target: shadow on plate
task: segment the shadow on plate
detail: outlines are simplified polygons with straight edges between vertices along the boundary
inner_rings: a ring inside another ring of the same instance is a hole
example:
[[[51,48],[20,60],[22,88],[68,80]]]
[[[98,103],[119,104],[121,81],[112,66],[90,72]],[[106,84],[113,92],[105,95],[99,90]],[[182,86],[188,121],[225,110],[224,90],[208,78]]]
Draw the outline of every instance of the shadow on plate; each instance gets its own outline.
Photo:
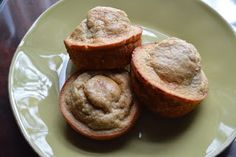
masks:
[[[135,134],[132,130],[128,133],[122,136],[115,139],[102,141],[90,139],[81,135],[76,132],[68,125],[66,125],[65,131],[65,135],[66,137],[71,143],[79,148],[89,152],[93,152],[100,153],[116,151],[119,149],[123,149],[121,148],[129,141],[134,138]]]
[[[137,125],[138,125],[138,130],[137,130],[142,136],[143,140],[146,140],[150,142],[165,142],[173,140],[176,138],[180,137],[190,126],[193,122],[194,120],[197,116],[200,111],[201,113],[202,105],[199,105],[198,107],[189,114],[183,117],[175,119],[164,118],[157,115],[143,108],[142,109],[142,113]]]
[[[195,118],[198,114],[202,108],[200,104],[200,106],[196,108],[193,112],[181,118],[175,119],[169,119],[160,117],[157,115],[152,113],[144,108],[142,108],[142,112],[140,117],[133,129],[126,134],[118,138],[112,140],[104,141],[98,141],[87,138],[77,133],[68,125],[65,129],[65,135],[69,142],[70,142],[77,147],[85,151],[99,153],[109,152],[116,151],[123,148],[127,143],[132,142],[140,142],[144,141],[148,142],[159,143],[170,141],[181,136],[188,128],[193,122]]]

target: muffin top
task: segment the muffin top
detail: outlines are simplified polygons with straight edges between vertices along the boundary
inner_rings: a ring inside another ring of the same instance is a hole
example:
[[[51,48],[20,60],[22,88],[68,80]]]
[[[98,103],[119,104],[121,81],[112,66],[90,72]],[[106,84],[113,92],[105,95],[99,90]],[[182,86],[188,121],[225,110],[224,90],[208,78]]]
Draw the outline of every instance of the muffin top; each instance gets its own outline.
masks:
[[[201,69],[201,59],[200,55],[195,47],[191,44],[183,40],[176,38],[170,38],[154,44],[148,44],[139,48],[135,49],[133,56],[133,64],[144,80],[148,82],[153,86],[165,92],[181,97],[191,99],[199,99],[205,96],[207,92],[207,86],[208,82],[204,73]]]
[[[83,20],[76,28],[72,33],[65,41],[69,43],[71,42],[74,44],[88,46],[97,46],[107,44],[123,42],[133,37],[134,36],[141,35],[142,29],[139,27],[132,25],[127,15],[124,11],[115,8],[107,7],[96,7],[88,11],[86,19]]]
[[[129,118],[130,111],[132,104],[132,95],[130,89],[130,84],[129,79],[128,72],[122,72],[116,73],[110,72],[100,71],[98,72],[86,72],[79,75],[74,81],[71,85],[69,89],[66,90],[65,97],[65,101],[69,109],[76,118],[85,124],[85,125],[94,130],[113,130],[120,129],[126,127],[130,123]]]

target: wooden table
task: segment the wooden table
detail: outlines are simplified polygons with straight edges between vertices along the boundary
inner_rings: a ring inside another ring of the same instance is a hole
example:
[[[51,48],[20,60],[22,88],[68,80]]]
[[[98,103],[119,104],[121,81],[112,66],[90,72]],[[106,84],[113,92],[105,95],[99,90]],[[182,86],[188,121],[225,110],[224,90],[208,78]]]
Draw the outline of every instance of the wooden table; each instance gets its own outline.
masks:
[[[17,125],[13,115],[8,97],[8,88],[7,90],[8,82],[8,75],[10,63],[14,53],[21,39],[29,28],[39,15],[51,5],[58,0],[10,0],[6,1],[2,0],[4,1],[0,7],[0,157],[13,157],[17,156],[28,157],[38,156],[29,145],[25,140],[20,131]],[[221,157],[236,157],[236,141],[219,156]]]

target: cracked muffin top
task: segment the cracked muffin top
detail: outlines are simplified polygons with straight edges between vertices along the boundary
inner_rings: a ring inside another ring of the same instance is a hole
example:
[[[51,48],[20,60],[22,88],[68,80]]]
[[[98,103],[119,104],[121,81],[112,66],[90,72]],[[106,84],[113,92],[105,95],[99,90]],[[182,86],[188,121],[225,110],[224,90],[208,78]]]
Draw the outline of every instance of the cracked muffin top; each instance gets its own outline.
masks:
[[[70,87],[66,89],[65,96],[65,102],[69,109],[78,120],[82,122],[92,130],[114,130],[121,129],[127,126],[130,122],[130,118],[129,118],[133,101],[131,92],[128,72],[124,72],[116,73],[100,71],[101,72],[86,72],[79,75],[73,82]]]
[[[64,42],[68,45],[75,45],[87,47],[94,47],[107,45],[114,44],[117,46],[133,41],[137,40],[141,37],[142,30],[139,26],[132,25],[127,15],[124,11],[115,8],[107,7],[96,7],[88,11],[86,19],[83,20],[75,29],[71,34]]]
[[[203,99],[207,95],[208,87],[208,82],[206,77],[204,73],[201,68],[201,59],[200,55],[195,47],[191,44],[183,40],[176,38],[172,37],[157,43],[152,44],[148,44],[138,48],[136,48],[133,54],[132,63],[135,68],[143,80],[145,81],[153,87],[159,89],[165,93],[181,98],[185,98],[191,100],[196,100]]]

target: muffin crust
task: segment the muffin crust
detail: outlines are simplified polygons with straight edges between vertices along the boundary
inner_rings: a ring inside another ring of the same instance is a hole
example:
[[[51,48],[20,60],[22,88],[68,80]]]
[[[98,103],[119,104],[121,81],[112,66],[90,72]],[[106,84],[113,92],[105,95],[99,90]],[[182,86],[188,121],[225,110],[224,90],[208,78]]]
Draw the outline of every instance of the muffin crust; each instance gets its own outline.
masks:
[[[123,68],[130,63],[131,57],[132,52],[136,47],[141,45],[141,40],[142,28],[136,25],[132,25],[127,15],[124,11],[115,8],[107,7],[96,7],[88,11],[87,16],[64,41],[67,50],[73,63],[80,69],[88,69],[92,70],[97,69],[112,69]]]
[[[128,131],[133,125],[137,118],[138,114],[138,107],[131,93],[130,85],[130,81],[129,77],[128,72],[124,71],[96,71],[89,71],[91,72],[86,72],[72,75],[65,84],[62,89],[60,95],[60,104],[61,110],[65,118],[70,125],[78,132],[88,137],[101,140],[114,138],[119,136]]]
[[[112,39],[113,40],[117,40],[118,39],[124,35],[130,36],[132,31],[132,29],[136,30],[136,27],[132,26],[130,21],[127,16],[127,15],[124,11],[117,9],[109,7],[95,7],[89,11],[87,15],[87,19],[83,20],[81,23],[75,30],[71,35],[70,38],[71,39],[79,43],[80,42],[84,42],[88,44],[99,44],[110,43]]]
[[[175,38],[170,38],[169,40],[165,40],[156,45],[155,46],[153,50],[151,50],[150,55],[151,58],[149,63],[156,73],[161,79],[161,80],[169,82],[174,82],[180,84],[184,84],[189,85],[194,76],[201,70],[200,60],[201,60],[200,56],[196,49],[193,45],[189,44],[182,40],[179,40]]]
[[[98,72],[86,72],[78,76],[78,77],[73,83],[70,90],[67,93],[66,98],[66,102],[74,116],[76,117],[88,125],[91,129],[98,130],[112,129],[121,128],[127,125],[126,117],[129,113],[132,102],[132,95],[129,86],[128,77],[128,73],[118,74],[113,74]]]
[[[200,63],[201,59],[199,54],[195,47],[191,44],[187,42],[177,38],[169,38],[157,43],[149,44],[136,48],[132,56],[131,67],[132,79],[132,85],[137,96],[139,97],[140,101],[147,105],[149,109],[162,115],[168,117],[179,117],[184,115],[188,113],[207,96],[208,88],[208,81],[202,69]]]
[[[169,38],[158,43],[145,45],[136,49],[135,49],[132,60],[133,67],[138,70],[138,75],[140,75],[140,79],[148,81],[151,86],[158,87],[162,91],[169,93],[177,97],[191,99],[198,99],[203,97],[207,94],[208,88],[207,89],[208,83],[207,79],[201,68],[201,64],[200,63],[201,59],[199,54],[195,47],[191,44],[187,42],[177,38]]]

